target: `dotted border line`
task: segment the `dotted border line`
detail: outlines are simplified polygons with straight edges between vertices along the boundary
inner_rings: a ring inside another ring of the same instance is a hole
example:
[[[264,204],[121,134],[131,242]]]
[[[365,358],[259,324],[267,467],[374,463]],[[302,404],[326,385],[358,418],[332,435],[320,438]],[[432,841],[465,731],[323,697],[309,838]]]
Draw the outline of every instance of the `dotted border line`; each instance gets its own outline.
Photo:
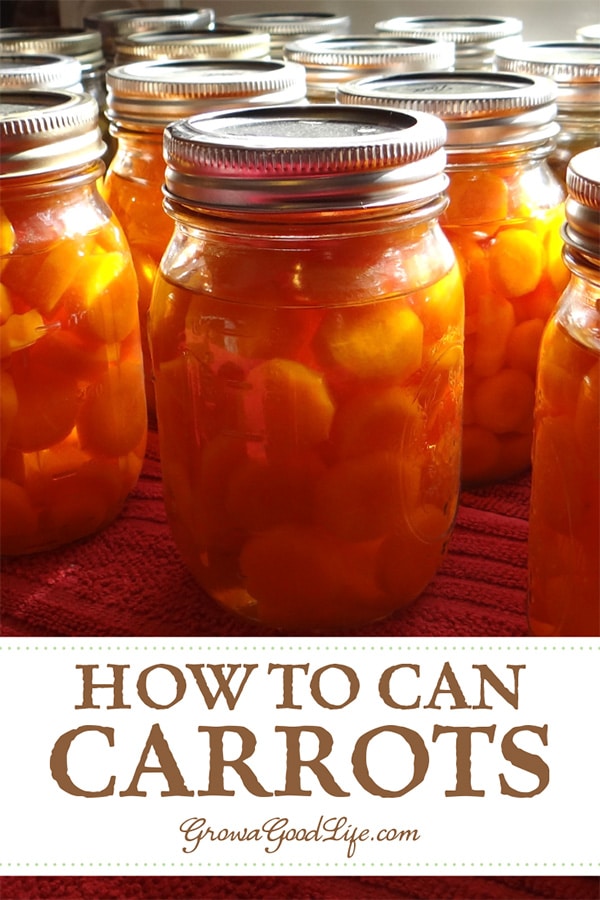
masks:
[[[173,644],[153,645],[110,644],[106,646],[94,645],[64,645],[53,644],[35,645],[11,644],[0,640],[0,651],[70,651],[77,652],[94,651],[98,652],[107,651],[113,652],[130,651],[169,651],[178,652],[193,651],[214,652],[265,651],[288,652],[334,651],[339,652],[357,651],[380,652],[391,651],[396,652],[401,648],[403,652],[442,651],[487,651],[498,650],[515,652],[543,650],[564,651],[600,650],[600,643],[588,645],[581,644],[561,645],[530,644],[518,645],[469,645],[447,644],[423,645],[399,644],[386,646],[380,645],[341,645],[337,644],[317,645],[242,645],[177,645]]]
[[[40,862],[4,863],[0,862],[0,871],[8,869],[28,870],[51,869],[72,869],[91,867],[111,869],[210,869],[276,869],[287,868],[299,871],[306,869],[445,869],[465,869],[480,870],[490,867],[520,869],[555,870],[592,869],[599,864],[591,862],[550,863],[470,862],[454,863],[404,862],[333,862],[313,863],[273,862],[269,863],[245,862],[225,863],[197,861],[186,862],[78,863],[73,862],[53,863]],[[12,644],[0,640],[0,651],[87,651],[167,651],[180,652],[201,650],[205,652],[273,651],[288,652],[296,650],[304,652],[343,651],[397,651],[400,643],[386,647],[381,644],[360,645],[340,644],[310,645],[278,645],[235,644],[219,645],[133,644],[87,645],[46,644],[42,645]],[[571,651],[600,650],[600,643],[585,646],[583,642],[578,645],[550,645],[539,643],[518,645],[494,644],[450,644],[402,645],[402,651],[471,651],[510,650],[516,652],[535,650]]]
[[[89,866],[104,868],[130,869],[135,868],[227,868],[260,868],[264,869],[287,868],[387,868],[441,868],[454,869],[463,868],[480,869],[485,867],[543,869],[567,869],[600,867],[600,863],[588,862],[543,862],[539,863],[501,862],[477,863],[471,862],[453,863],[405,862],[319,862],[308,863],[280,862],[263,863],[253,862],[201,862],[149,862],[127,862],[123,863],[99,862],[76,862],[49,863],[45,862],[5,863],[0,862],[0,870],[4,868],[34,869],[45,868],[73,868]]]

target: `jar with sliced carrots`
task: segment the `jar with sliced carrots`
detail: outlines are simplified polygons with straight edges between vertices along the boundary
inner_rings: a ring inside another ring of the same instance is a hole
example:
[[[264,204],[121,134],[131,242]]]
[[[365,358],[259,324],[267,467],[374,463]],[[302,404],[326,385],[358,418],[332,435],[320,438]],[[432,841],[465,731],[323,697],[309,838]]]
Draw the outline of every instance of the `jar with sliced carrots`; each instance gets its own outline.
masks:
[[[557,122],[560,128],[555,146],[548,159],[549,165],[564,186],[567,167],[570,157],[600,144],[600,137],[598,125],[600,113],[600,38],[595,43],[579,41],[519,41],[506,39],[498,43],[494,51],[494,68],[501,72],[512,72],[549,78],[555,82],[558,89],[557,104]]]
[[[149,320],[165,498],[171,529],[183,558],[204,590],[230,610],[277,630],[305,633],[354,628],[407,607],[423,592],[442,563],[458,502],[463,378],[463,291],[456,258],[438,223],[446,202],[445,127],[435,116],[316,105],[268,107],[200,115],[171,124],[165,131],[166,184],[165,207],[176,225],[155,280]]]
[[[219,59],[213,61],[188,59],[143,61],[114,67],[107,72],[107,116],[116,151],[108,167],[103,187],[104,197],[119,219],[127,237],[136,270],[139,290],[139,309],[149,423],[154,428],[156,424],[154,388],[147,334],[147,317],[154,277],[173,230],[173,221],[162,209],[162,193],[165,165],[162,153],[163,129],[173,120],[205,111],[264,103],[289,103],[302,101],[306,92],[305,74],[301,66],[280,61]]]
[[[96,532],[115,519],[140,474],[146,439],[146,417],[135,271],[122,228],[98,192],[104,146],[98,125],[98,104],[89,94],[55,91],[4,92],[0,109],[0,240],[0,378],[0,536],[2,553],[13,555],[51,549]]]
[[[440,222],[459,260],[465,292],[465,378],[462,477],[464,485],[491,483],[519,475],[530,467],[535,380],[538,351],[543,328],[569,277],[561,256],[561,225],[564,220],[564,190],[547,163],[556,138],[556,85],[549,79],[505,73],[459,71],[451,73],[402,75],[360,80],[339,87],[337,99],[344,106],[368,103],[383,107],[422,110],[441,117],[448,128],[449,203]]]
[[[529,525],[529,587],[528,606],[530,631],[537,636],[600,636],[600,216],[600,146],[577,154],[571,159],[567,172],[568,199],[566,206],[565,248],[564,255],[571,278],[543,333],[538,368],[532,461],[532,480]]]

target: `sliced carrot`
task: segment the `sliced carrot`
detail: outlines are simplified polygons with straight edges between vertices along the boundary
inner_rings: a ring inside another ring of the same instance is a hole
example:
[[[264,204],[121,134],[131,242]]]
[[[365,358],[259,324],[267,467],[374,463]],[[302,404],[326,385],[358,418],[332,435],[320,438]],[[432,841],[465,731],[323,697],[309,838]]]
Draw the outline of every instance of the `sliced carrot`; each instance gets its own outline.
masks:
[[[18,411],[18,398],[13,379],[9,372],[2,370],[0,372],[0,432],[1,454],[3,456],[10,440],[11,431]]]
[[[520,297],[534,290],[542,277],[544,257],[543,247],[538,237],[528,229],[508,227],[498,232],[490,248],[490,265],[492,276],[496,281],[500,289],[507,297]]]
[[[402,515],[404,502],[404,475],[401,459],[395,454],[383,453],[373,454],[347,459],[328,469],[316,486],[315,507],[316,523],[342,540],[355,541],[365,541],[381,537],[393,528],[394,524]]]
[[[472,367],[472,377],[483,378],[492,376],[498,373],[505,364],[508,343],[515,324],[515,316],[513,307],[510,302],[492,294],[482,294],[479,300],[476,334],[472,336],[471,342],[465,345],[465,365]]]
[[[509,367],[526,371],[534,380],[536,376],[540,343],[545,324],[544,320],[535,318],[518,323],[512,330],[508,339],[506,351],[506,360]]]
[[[13,423],[13,427],[10,437],[10,444],[25,452],[41,450],[61,441],[72,431],[79,403],[79,389],[76,382],[60,371],[40,366],[36,367],[34,379],[25,360],[22,365],[17,365],[14,360],[11,368],[18,399],[18,410]]]
[[[249,532],[259,531],[286,523],[310,521],[312,513],[315,484],[325,468],[316,456],[307,455],[296,459],[271,463],[258,459],[245,459],[231,475],[226,496],[226,509],[235,525]]]
[[[450,204],[443,220],[453,224],[460,223],[482,225],[506,221],[508,214],[508,188],[504,180],[499,176],[486,171],[472,172],[457,172],[452,172],[448,192]]]
[[[567,535],[571,534],[582,520],[590,503],[589,486],[586,479],[582,477],[581,469],[573,464],[575,439],[572,416],[536,417],[532,455],[532,500],[531,507],[532,515],[538,516],[553,529]]]
[[[597,474],[600,457],[600,362],[596,362],[583,379],[580,387],[574,412],[575,424],[575,434],[579,449],[579,455],[584,471]]]
[[[64,296],[64,301],[68,314],[75,317],[80,327],[109,343],[120,342],[129,335],[135,327],[139,327],[137,280],[132,262],[126,254],[121,251],[112,251],[105,253],[97,253],[84,258],[78,267],[76,274]]]
[[[289,359],[273,358],[254,367],[247,378],[254,396],[248,402],[257,405],[257,425],[259,430],[263,430],[267,452],[271,458],[293,457],[299,452],[315,446],[328,438],[334,411],[334,406],[322,375],[315,370]]]
[[[12,253],[16,243],[16,238],[15,231],[11,222],[4,210],[0,206],[0,275],[8,261],[7,257]]]
[[[444,542],[438,539],[431,541],[420,539],[413,533],[392,535],[382,543],[378,563],[378,576],[382,589],[394,597],[396,608],[404,607],[415,600],[424,590],[433,578],[441,563],[444,553]],[[419,511],[423,517],[418,529],[438,531],[444,526],[442,522],[435,523],[441,513],[434,508],[423,508]]]
[[[403,454],[422,450],[425,444],[425,415],[413,388],[405,387],[366,389],[355,394],[338,407],[332,425],[332,441],[341,457],[352,457],[380,451],[387,451]]]
[[[0,283],[0,325],[4,324],[14,312],[12,293],[4,284]]]
[[[46,325],[42,316],[36,309],[32,309],[22,314],[13,313],[0,327],[0,359],[6,359],[13,354],[33,345],[46,335]]]
[[[363,378],[394,377],[400,381],[409,377],[420,367],[423,353],[423,323],[412,309],[392,303],[382,303],[375,306],[333,310],[327,312],[323,320],[323,324],[316,337],[317,345],[323,348],[331,360],[354,375]]]
[[[132,450],[138,443],[145,432],[147,421],[142,366],[133,362],[127,362],[120,366],[110,368],[98,381],[91,385],[78,413],[77,420],[77,427],[82,447],[91,453],[115,457],[123,456]]]
[[[475,419],[479,425],[497,434],[518,431],[532,422],[535,394],[534,380],[526,373],[516,369],[503,369],[494,375],[481,380],[476,387],[473,400]]]

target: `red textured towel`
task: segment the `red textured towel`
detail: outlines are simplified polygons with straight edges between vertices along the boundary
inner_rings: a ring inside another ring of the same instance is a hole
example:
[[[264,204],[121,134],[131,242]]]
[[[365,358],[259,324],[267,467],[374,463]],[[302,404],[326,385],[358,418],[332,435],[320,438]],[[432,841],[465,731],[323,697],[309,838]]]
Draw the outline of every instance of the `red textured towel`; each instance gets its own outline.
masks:
[[[2,561],[2,631],[3,635],[140,636],[246,636],[271,634],[264,628],[233,617],[204,595],[182,563],[167,526],[162,492],[157,436],[153,431],[150,437],[143,473],[120,518],[100,534],[57,551]],[[417,603],[406,613],[351,633],[368,636],[519,636],[527,633],[525,609],[529,475],[500,485],[464,493],[448,554],[441,570]]]
[[[2,633],[6,636],[222,636],[267,635],[266,629],[235,619],[202,594],[181,561],[169,533],[164,510],[156,434],[151,434],[143,473],[119,520],[100,534],[58,551],[2,562]],[[375,636],[517,636],[526,634],[527,524],[530,477],[524,476],[504,484],[463,493],[456,526],[443,567],[419,601],[407,613],[354,633]],[[402,898],[406,900],[502,900],[546,898],[557,900],[597,900],[600,896],[599,879],[582,877],[329,877],[235,878],[75,877],[10,877],[0,878],[0,894],[4,900],[55,898],[62,900],[169,900],[177,898],[298,898],[302,900],[360,900],[368,898]]]

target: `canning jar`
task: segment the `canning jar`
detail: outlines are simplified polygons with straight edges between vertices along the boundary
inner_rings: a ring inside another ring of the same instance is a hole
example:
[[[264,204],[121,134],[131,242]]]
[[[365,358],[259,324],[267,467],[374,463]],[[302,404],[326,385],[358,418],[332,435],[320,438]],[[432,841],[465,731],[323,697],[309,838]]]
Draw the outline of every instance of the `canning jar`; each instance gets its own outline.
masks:
[[[98,531],[115,519],[140,473],[146,438],[146,418],[135,272],[123,230],[96,190],[103,167],[97,103],[88,93],[28,91],[4,92],[0,106],[0,186],[1,190],[0,323],[1,390],[0,417],[0,493],[2,553],[12,555],[50,549]]]
[[[381,35],[337,35],[333,34],[303,38],[286,44],[283,49],[284,59],[303,65],[306,71],[307,97],[311,102],[334,102],[338,85],[363,76],[389,73],[443,70],[451,69],[454,62],[454,46],[450,43],[424,38],[399,38]]]
[[[311,104],[207,114],[170,124],[165,131],[166,184],[165,205],[176,226],[156,277],[149,318],[165,499],[171,528],[183,558],[204,590],[230,610],[279,630],[312,632],[360,626],[408,605],[423,591],[440,565],[452,528],[458,499],[463,371],[463,295],[458,265],[437,220],[445,205],[445,128],[439,118],[418,114]]]
[[[214,23],[214,12],[211,8],[173,7],[160,8],[154,7],[143,8],[137,7],[124,8],[106,9],[94,12],[90,11],[84,15],[83,22],[85,27],[99,31],[102,37],[103,52],[108,66],[112,66],[115,60],[115,44],[116,38],[143,31],[158,31],[163,32],[184,30],[207,29]]]
[[[523,73],[551,78],[557,85],[557,122],[560,128],[555,147],[548,157],[549,164],[564,186],[568,161],[573,155],[600,144],[600,42],[596,43],[550,41],[546,42],[518,42],[508,41],[499,43],[495,51],[495,67],[498,71]]]
[[[352,20],[346,15],[338,15],[332,12],[273,12],[238,13],[220,17],[219,24],[234,28],[240,28],[269,33],[271,40],[271,58],[283,58],[283,49],[285,44],[304,37],[326,34],[349,34]]]
[[[268,32],[261,33],[243,29],[235,29],[217,25],[206,29],[159,32],[146,31],[117,37],[115,41],[115,64],[122,65],[136,61],[166,59],[267,59],[270,55],[270,38]]]
[[[511,37],[521,36],[524,24],[520,19],[512,17],[448,15],[444,16],[428,15],[419,16],[400,16],[376,22],[374,28],[374,32],[401,37],[425,37],[435,40],[452,42],[455,47],[455,69],[493,69],[494,49],[498,41]]]
[[[139,62],[111,68],[107,74],[107,116],[117,149],[108,168],[103,189],[104,196],[124,228],[135,264],[139,287],[139,306],[149,419],[151,425],[155,425],[155,404],[146,323],[152,287],[158,265],[173,231],[173,221],[162,209],[162,192],[165,165],[162,153],[163,130],[172,120],[211,110],[268,103],[280,104],[301,102],[306,92],[304,69],[300,66],[275,60],[164,60]]]
[[[72,57],[81,65],[81,81],[83,89],[94,97],[102,113],[105,100],[105,60],[102,49],[102,41],[100,33],[92,29],[82,28],[62,28],[58,27],[46,28],[32,26],[0,29],[0,53],[39,54],[49,53]],[[100,120],[101,128],[104,123]]]
[[[81,65],[75,58],[57,54],[42,54],[4,53],[0,51],[0,89],[5,90],[43,89],[55,90],[53,89],[83,92],[83,87],[81,77]]]
[[[560,228],[564,218],[564,191],[546,162],[556,137],[556,85],[548,79],[500,73],[459,71],[361,80],[340,87],[337,99],[345,105],[365,103],[426,111],[441,116],[448,129],[447,145],[450,202],[440,220],[460,262],[465,292],[465,383],[462,476],[467,485],[498,481],[529,470],[537,351],[543,327],[569,276],[562,260]]]
[[[530,631],[539,636],[600,636],[600,222],[600,146],[573,156],[568,168],[564,258],[570,271],[570,280],[545,328],[540,349],[535,412],[529,528],[529,589],[528,606]]]

